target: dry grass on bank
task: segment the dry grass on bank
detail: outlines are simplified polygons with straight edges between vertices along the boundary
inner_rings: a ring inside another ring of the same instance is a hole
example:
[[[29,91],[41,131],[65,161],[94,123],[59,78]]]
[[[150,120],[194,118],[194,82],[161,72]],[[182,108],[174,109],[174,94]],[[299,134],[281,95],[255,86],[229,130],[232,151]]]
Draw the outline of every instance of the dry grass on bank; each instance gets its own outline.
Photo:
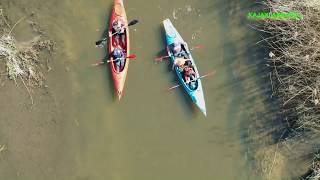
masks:
[[[303,18],[299,20],[292,19],[284,20],[272,20],[268,19],[256,24],[254,28],[267,35],[262,41],[266,42],[270,51],[269,53],[268,64],[272,69],[270,76],[272,86],[273,94],[282,99],[283,106],[279,110],[282,117],[289,127],[297,132],[311,131],[320,134],[320,1],[316,0],[291,0],[275,2],[265,0],[263,5],[271,12],[298,12],[302,14]],[[320,179],[320,161],[319,157],[313,162],[311,173],[306,179],[316,180]]]
[[[299,20],[283,20],[279,21],[273,20],[265,20],[259,28],[259,30],[268,34],[268,38],[264,39],[268,44],[271,50],[269,54],[269,64],[273,69],[271,76],[273,91],[279,97],[283,98],[283,105],[282,114],[286,119],[291,127],[302,130],[307,129],[311,129],[320,133],[320,8],[311,1],[292,1],[277,3],[273,3],[267,0],[264,4],[274,12],[281,11],[290,12],[292,11],[299,12],[303,15],[303,19]]]
[[[316,154],[313,161],[311,169],[311,173],[304,179],[313,180],[319,180],[320,178],[320,154]]]
[[[6,72],[2,72],[1,75],[6,75],[17,83],[17,79],[20,79],[22,81],[30,96],[33,105],[33,99],[30,91],[30,87],[38,86],[42,86],[44,83],[44,77],[41,66],[43,65],[45,61],[41,60],[40,55],[41,52],[46,51],[50,53],[53,49],[54,45],[54,42],[50,40],[44,40],[41,35],[35,37],[29,42],[17,42],[12,33],[14,29],[24,18],[22,18],[16,22],[13,26],[8,23],[8,18],[4,14],[2,9],[0,9],[0,26],[1,30],[0,39],[0,62],[3,61],[6,67]]]

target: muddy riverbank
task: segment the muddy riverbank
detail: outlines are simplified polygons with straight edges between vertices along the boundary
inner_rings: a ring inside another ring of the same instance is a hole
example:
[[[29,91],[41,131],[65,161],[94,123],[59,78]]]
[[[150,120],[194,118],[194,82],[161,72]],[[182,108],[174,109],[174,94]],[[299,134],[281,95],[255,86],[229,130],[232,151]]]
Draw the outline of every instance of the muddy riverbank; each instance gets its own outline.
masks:
[[[66,142],[66,132],[69,126],[74,126],[72,119],[72,112],[70,112],[70,103],[72,100],[72,93],[69,80],[69,75],[65,68],[60,67],[67,67],[62,59],[63,55],[61,44],[57,44],[57,49],[50,51],[39,52],[39,56],[34,61],[41,72],[41,79],[34,84],[29,82],[33,79],[26,78],[23,83],[19,76],[16,81],[10,80],[6,72],[5,57],[1,60],[0,92],[0,112],[0,143],[3,147],[0,156],[0,174],[7,179],[34,179],[34,177],[41,179],[67,177],[73,169],[64,167],[72,167],[73,160],[71,156],[67,154],[65,150],[68,146]],[[12,27],[16,24],[12,31],[17,47],[25,44],[40,36],[44,39],[53,38],[58,41],[60,40],[48,33],[44,23],[40,21],[36,12],[26,9],[27,6],[19,5],[12,1],[2,1],[0,5],[6,22]],[[8,29],[7,24],[1,24],[2,28]],[[2,35],[9,33],[6,30]],[[65,81],[58,81],[63,78]],[[2,18],[1,22],[4,22]]]

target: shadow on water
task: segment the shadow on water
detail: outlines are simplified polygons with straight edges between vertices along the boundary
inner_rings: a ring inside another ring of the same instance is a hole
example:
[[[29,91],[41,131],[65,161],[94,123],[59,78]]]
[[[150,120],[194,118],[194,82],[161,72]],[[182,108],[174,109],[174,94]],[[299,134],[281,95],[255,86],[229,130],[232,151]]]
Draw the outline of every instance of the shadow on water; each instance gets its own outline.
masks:
[[[179,99],[181,99],[181,106],[185,108],[181,108],[184,110],[184,114],[186,114],[188,116],[190,120],[194,119],[199,112],[200,114],[200,111],[197,111],[197,107],[195,105],[192,101],[188,94],[186,93],[183,87],[179,87],[177,91],[179,91]],[[175,76],[174,78],[177,84],[178,83],[180,82],[178,80]]]
[[[102,35],[101,33],[101,38],[107,37],[108,35],[109,23],[110,19],[109,18],[111,17],[112,13],[112,9],[113,5],[111,3],[109,7],[106,7],[109,9],[106,9],[106,12],[104,18],[103,17],[105,24],[104,29]]]
[[[246,155],[249,164],[254,166],[254,164],[263,160],[256,158],[255,152],[259,151],[277,144],[281,142],[285,142],[293,147],[298,143],[304,140],[296,136],[300,133],[292,130],[292,125],[288,123],[281,112],[283,108],[280,97],[274,96],[272,91],[271,76],[272,69],[267,66],[267,60],[268,49],[266,43],[256,44],[260,40],[261,34],[248,25],[253,23],[248,21],[244,14],[251,10],[256,11],[262,8],[257,4],[237,2],[232,3],[216,3],[212,6],[217,6],[221,7],[220,12],[215,12],[216,14],[225,14],[219,19],[221,27],[224,32],[232,32],[231,28],[246,29],[240,37],[231,34],[225,33],[223,39],[224,61],[227,72],[227,84],[233,91],[231,99],[233,100],[229,107],[228,120],[231,126],[237,126],[233,119],[245,119],[239,123],[240,128],[238,133],[245,148],[243,151]],[[305,147],[284,150],[284,153],[289,162],[297,165],[287,165],[285,172],[281,172],[284,176],[299,178],[301,171],[301,167],[298,162],[304,161],[306,159],[310,159],[310,149],[314,153],[314,142],[320,137],[311,137],[309,143],[303,143]],[[248,10],[246,12],[242,12],[242,14],[234,13],[242,9]],[[295,153],[295,158],[288,157]],[[242,104],[240,107],[231,104]],[[235,19],[240,22],[234,22]],[[214,7],[209,7],[208,10],[212,8]]]
[[[112,71],[109,64],[106,64],[104,68],[105,69],[104,74],[106,78],[107,76],[108,83],[105,84],[109,87],[108,88],[110,93],[111,93],[113,100],[113,102],[116,102],[118,99],[115,88],[114,87],[114,81],[112,75]],[[109,27],[109,17],[111,17],[112,13],[111,11],[112,9],[112,5],[110,5],[109,9],[110,10],[105,12],[111,12],[111,13],[106,13],[105,18],[105,24],[103,32],[101,35],[101,39],[108,37]],[[109,50],[108,46],[109,44],[109,39],[107,39],[107,40],[105,43],[103,49],[102,47],[104,54],[104,60],[108,60],[110,52],[108,52]]]
[[[288,126],[277,114],[281,105],[277,98],[271,98],[272,92],[269,75],[272,69],[268,68],[265,55],[267,54],[265,47],[256,44],[259,40],[258,33],[249,27],[250,22],[246,19],[246,13],[253,8],[252,3],[248,3],[233,1],[229,3],[215,3],[211,6],[207,8],[208,12],[215,7],[220,6],[219,11],[214,14],[223,14],[219,19],[219,23],[223,32],[223,48],[224,57],[223,62],[226,68],[227,73],[227,81],[225,85],[234,92],[231,93],[231,103],[229,104],[228,117],[227,117],[229,126],[234,127],[240,126],[238,133],[244,146],[243,152],[246,156],[249,164],[253,164],[257,161],[261,161],[261,159],[256,159],[254,152],[266,146],[272,145],[288,137]],[[238,29],[243,34],[238,34],[234,29]],[[242,119],[242,122],[234,122],[235,119]],[[240,104],[242,106],[236,106]]]
[[[103,69],[105,69],[104,73],[105,77],[108,77],[106,78],[108,81],[109,82],[105,84],[108,86],[109,91],[112,96],[113,100],[113,102],[116,102],[118,100],[114,86],[114,79],[113,81],[111,70],[109,65],[108,65]]]

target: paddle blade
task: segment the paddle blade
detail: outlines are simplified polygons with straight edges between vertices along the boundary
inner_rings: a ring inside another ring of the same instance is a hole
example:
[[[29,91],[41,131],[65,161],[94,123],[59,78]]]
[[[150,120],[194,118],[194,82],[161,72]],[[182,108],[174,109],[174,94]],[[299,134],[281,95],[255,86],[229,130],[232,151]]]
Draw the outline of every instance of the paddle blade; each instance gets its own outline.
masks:
[[[161,57],[157,57],[156,56],[155,61],[162,61],[163,58]]]
[[[96,46],[96,47],[100,47],[100,48],[104,46],[106,39],[106,38],[103,39],[95,42]]]
[[[104,38],[100,40],[95,42],[96,46],[101,46],[107,39],[108,38]]]
[[[134,59],[136,58],[136,55],[134,54],[129,55],[127,58]]]
[[[136,24],[140,21],[136,20],[132,20],[128,25],[129,26],[131,26]]]
[[[202,78],[213,75],[217,72],[214,70],[200,77],[199,78],[199,79]]]
[[[105,63],[104,61],[99,61],[101,62],[96,62],[98,63],[91,64],[91,66],[97,66],[101,65]]]
[[[173,86],[167,89],[166,91],[170,91],[174,89],[176,89],[176,88],[181,86],[181,84],[180,84]]]
[[[104,41],[100,40],[95,42],[96,46],[98,46]]]
[[[204,48],[204,45],[198,45],[193,48],[197,49],[201,49]]]
[[[170,57],[168,56],[163,56],[159,57],[156,57],[155,60],[156,61],[160,62],[166,58]]]

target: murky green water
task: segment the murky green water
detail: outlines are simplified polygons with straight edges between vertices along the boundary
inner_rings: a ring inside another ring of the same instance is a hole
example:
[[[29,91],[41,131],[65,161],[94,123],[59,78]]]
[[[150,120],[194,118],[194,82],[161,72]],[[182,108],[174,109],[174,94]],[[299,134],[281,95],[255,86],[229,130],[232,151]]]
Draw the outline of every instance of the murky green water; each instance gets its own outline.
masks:
[[[60,57],[70,75],[71,89],[74,101],[70,110],[75,115],[68,119],[69,123],[65,130],[64,144],[59,151],[72,160],[59,162],[65,173],[58,173],[50,179],[103,180],[160,180],[167,179],[171,180],[256,179],[249,172],[248,163],[245,153],[246,146],[241,143],[240,135],[242,130],[239,125],[246,117],[242,106],[245,100],[241,96],[241,88],[237,74],[241,70],[250,71],[247,76],[253,75],[250,69],[241,69],[241,65],[246,58],[245,50],[247,43],[245,37],[247,27],[243,23],[242,15],[246,13],[237,4],[220,0],[148,0],[125,0],[128,19],[139,19],[139,24],[131,27],[131,52],[137,54],[137,59],[131,62],[123,97],[119,103],[114,97],[112,80],[107,66],[93,68],[89,66],[104,56],[104,50],[95,47],[94,42],[100,38],[109,18],[112,0],[76,0],[62,1],[48,0],[44,2],[31,0],[35,3],[31,6],[26,2],[19,2],[22,6],[26,6],[34,12],[49,34],[62,39],[58,42],[65,52]],[[181,88],[165,93],[165,89],[177,83],[174,74],[168,70],[168,63],[155,64],[153,60],[165,47],[161,21],[169,17],[191,47],[201,44],[206,48],[192,51],[200,72],[204,74],[216,69],[216,75],[203,80],[208,116],[206,119],[192,104]],[[58,77],[56,83],[64,81],[65,77]]]

